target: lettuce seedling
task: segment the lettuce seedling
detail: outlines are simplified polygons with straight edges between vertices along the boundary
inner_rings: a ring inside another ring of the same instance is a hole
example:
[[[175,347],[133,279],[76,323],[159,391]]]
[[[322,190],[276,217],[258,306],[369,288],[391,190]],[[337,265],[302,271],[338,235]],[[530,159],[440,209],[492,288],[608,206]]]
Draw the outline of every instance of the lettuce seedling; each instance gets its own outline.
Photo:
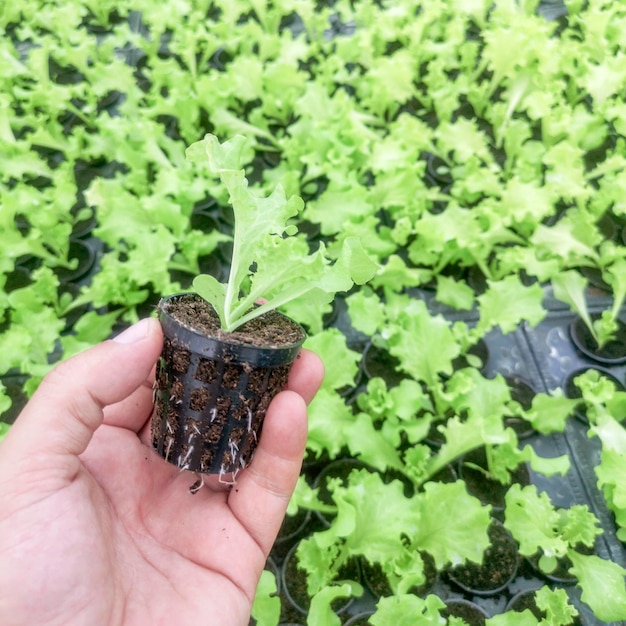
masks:
[[[579,615],[578,610],[570,603],[567,592],[563,589],[552,589],[547,586],[543,586],[534,592],[535,606],[546,616],[537,618],[528,608],[522,611],[510,610],[504,613],[497,614],[485,621],[486,626],[568,626],[572,624],[575,617]]]
[[[194,290],[212,305],[219,316],[223,330],[231,332],[252,319],[298,298],[306,297],[308,302],[324,303],[330,301],[336,292],[347,291],[355,284],[363,284],[373,277],[378,267],[367,255],[357,238],[346,238],[337,259],[330,259],[323,244],[312,254],[305,240],[296,236],[297,228],[288,222],[303,208],[303,200],[296,195],[286,199],[284,189],[279,184],[267,198],[256,195],[250,190],[242,165],[242,157],[247,139],[239,135],[221,144],[214,135],[207,134],[204,139],[191,145],[187,150],[187,158],[192,161],[208,159],[210,170],[218,176],[229,192],[235,220],[231,264],[228,280],[224,285],[211,275],[201,274],[192,282]],[[265,300],[264,304],[254,306],[261,297]]]
[[[505,497],[505,526],[519,543],[519,553],[525,556],[540,555],[539,568],[546,573],[553,571],[559,559],[568,558],[572,565],[569,571],[576,579],[581,591],[581,600],[589,605],[597,618],[606,622],[626,620],[626,588],[624,577],[626,570],[620,565],[593,554],[586,554],[578,550],[580,545],[590,549],[594,544],[596,536],[602,533],[597,519],[586,505],[574,505],[567,509],[558,509],[554,507],[547,493],[538,491],[535,485],[523,487],[517,484],[511,487]]]
[[[564,302],[580,317],[597,343],[599,349],[615,338],[618,328],[618,319],[622,304],[626,298],[626,276],[624,272],[626,268],[626,260],[620,258],[606,270],[605,274],[612,284],[613,288],[613,303],[611,307],[603,311],[599,319],[593,320],[589,312],[585,295],[587,280],[575,270],[564,271],[551,278],[555,298]]]
[[[593,468],[596,474],[598,487],[602,490],[607,505],[614,515],[617,528],[617,537],[622,541],[626,541],[626,487],[622,478],[626,469],[626,431],[623,422],[626,417],[626,392],[616,389],[614,384],[597,370],[591,369],[575,378],[574,382],[580,390],[588,409],[587,414],[591,425],[588,433],[589,437],[597,436],[601,442],[602,448],[600,462]]]

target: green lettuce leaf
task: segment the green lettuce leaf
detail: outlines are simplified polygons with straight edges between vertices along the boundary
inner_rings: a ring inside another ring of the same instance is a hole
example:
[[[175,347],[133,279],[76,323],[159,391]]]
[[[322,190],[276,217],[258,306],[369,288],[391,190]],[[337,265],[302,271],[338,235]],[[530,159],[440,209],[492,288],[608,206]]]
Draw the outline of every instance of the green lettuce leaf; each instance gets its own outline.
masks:
[[[201,141],[191,145],[186,152],[189,160],[207,159],[211,170],[218,175],[228,191],[235,218],[231,267],[227,284],[220,286],[216,280],[199,276],[192,284],[197,293],[213,305],[225,330],[231,331],[253,318],[293,300],[305,297],[311,301],[329,301],[337,291],[348,291],[355,284],[362,284],[374,276],[378,267],[365,252],[359,241],[349,236],[344,242],[335,260],[331,259],[322,244],[315,253],[310,253],[306,241],[295,236],[290,220],[302,211],[303,201],[297,196],[286,197],[283,188],[278,184],[269,196],[259,196],[251,191],[241,165],[247,142],[245,137],[238,135],[221,144],[215,136],[209,134]],[[266,301],[260,306],[252,308],[261,297]]]

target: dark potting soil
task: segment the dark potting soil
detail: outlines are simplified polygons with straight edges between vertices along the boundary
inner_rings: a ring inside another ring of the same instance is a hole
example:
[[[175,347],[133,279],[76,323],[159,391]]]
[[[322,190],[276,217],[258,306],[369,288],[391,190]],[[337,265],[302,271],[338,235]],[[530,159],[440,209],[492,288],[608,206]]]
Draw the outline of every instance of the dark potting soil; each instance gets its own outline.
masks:
[[[370,378],[378,377],[383,378],[389,387],[397,386],[404,377],[397,369],[400,362],[398,358],[392,355],[387,351],[372,344],[369,344],[365,351],[363,359],[363,365],[366,375]]]
[[[578,319],[572,329],[573,337],[579,344],[580,348],[589,354],[601,359],[607,359],[609,360],[626,358],[626,324],[620,320],[617,320],[618,328],[614,339],[606,343],[602,348],[598,348],[598,344],[587,327],[582,320]],[[599,314],[592,314],[591,318],[593,322],[599,318]]]
[[[594,370],[598,372],[600,376],[609,380],[615,387],[617,391],[624,391],[625,389],[624,385],[614,376],[608,371],[598,368],[588,367],[576,370],[567,376],[563,384],[565,396],[571,399],[582,399],[582,390],[575,384],[575,379],[579,376],[590,370]]]
[[[530,563],[535,567],[536,571],[549,580],[563,584],[574,584],[577,580],[575,576],[569,572],[570,569],[573,565],[572,561],[566,556],[563,557],[557,560],[556,567],[550,572],[543,572],[539,565],[541,555],[537,554],[529,558]]]
[[[338,458],[327,465],[320,473],[317,477],[314,483],[314,487],[318,489],[318,499],[325,504],[335,504],[331,492],[328,488],[328,481],[330,478],[335,479],[340,479],[343,486],[347,486],[349,477],[353,471],[368,468],[367,464],[355,458]]]
[[[466,454],[460,467],[460,475],[465,482],[468,492],[476,497],[484,504],[490,504],[496,510],[503,510],[505,501],[505,496],[509,487],[492,478],[486,473],[488,465],[484,448],[480,448]],[[511,484],[517,483],[524,487],[530,483],[529,469],[526,464],[521,464],[511,472]]]
[[[589,425],[589,420],[587,416],[587,408],[585,404],[582,400],[582,390],[576,385],[575,381],[577,377],[590,370],[594,370],[598,372],[600,376],[609,380],[615,387],[616,391],[625,391],[624,385],[614,376],[610,372],[598,367],[587,367],[581,368],[569,373],[563,383],[563,388],[565,396],[570,399],[581,399],[581,403],[576,406],[573,413],[579,420],[585,424]]]
[[[285,515],[277,536],[276,543],[282,543],[293,539],[295,542],[296,536],[298,539],[305,535],[305,528],[310,520],[311,515],[309,510],[301,508],[293,515]]]
[[[168,313],[183,325],[203,335],[216,338],[230,343],[263,347],[278,347],[290,345],[302,340],[303,336],[303,331],[299,325],[275,311],[270,311],[246,323],[232,332],[223,331],[220,326],[220,319],[210,304],[195,294],[188,294],[180,298],[173,299],[166,304],[165,309]]]
[[[308,594],[306,569],[300,567],[296,553],[295,547],[286,558],[283,564],[283,579],[285,592],[286,594],[297,610],[306,612],[310,609],[311,598]],[[343,565],[339,569],[336,576],[336,580],[345,580],[360,581],[360,565],[359,560],[355,558],[351,558]],[[331,604],[334,611],[338,613],[345,609],[352,600],[349,598],[338,597]]]
[[[489,528],[488,533],[491,544],[485,552],[482,564],[467,563],[450,571],[450,578],[465,590],[469,590],[481,594],[491,592],[496,593],[510,581],[517,571],[518,557],[517,544],[505,528],[498,523],[492,523]]]
[[[523,612],[524,610],[528,610],[539,620],[543,619],[546,615],[537,606],[535,599],[535,590],[523,592],[514,597],[506,609],[518,612]]]
[[[523,410],[528,410],[531,408],[533,400],[536,394],[535,390],[527,383],[520,378],[515,376],[504,377],[509,388],[511,397],[515,402],[519,403]],[[536,433],[532,424],[519,415],[513,415],[505,417],[505,423],[514,430],[520,439],[528,437]]]
[[[512,400],[517,401],[524,410],[528,410],[531,408],[533,400],[536,395],[535,390],[526,382],[522,379],[516,376],[504,377],[509,389]]]
[[[441,611],[441,615],[446,618],[454,616],[462,619],[470,626],[484,626],[486,620],[486,616],[478,606],[466,601],[446,601],[446,607]]]
[[[535,599],[535,590],[531,590],[527,591],[524,591],[513,597],[506,609],[517,612],[522,612],[525,610],[529,610],[539,621],[546,618],[546,613],[537,606]],[[570,623],[570,626],[581,626],[582,622],[579,616],[575,616]]]
[[[393,591],[380,563],[370,563],[363,559],[361,564],[363,575],[363,581],[375,598],[385,597],[393,595]],[[437,579],[437,571],[434,559],[429,553],[424,552],[420,552],[423,562],[424,575],[425,579],[421,585],[412,587],[408,592],[421,597],[425,597],[432,588]]]
[[[468,354],[478,358],[481,363],[480,369],[483,369],[486,365],[489,358],[489,350],[485,341],[481,339],[479,341],[468,349],[466,354],[463,354],[453,360],[452,364],[455,371],[468,366]]]

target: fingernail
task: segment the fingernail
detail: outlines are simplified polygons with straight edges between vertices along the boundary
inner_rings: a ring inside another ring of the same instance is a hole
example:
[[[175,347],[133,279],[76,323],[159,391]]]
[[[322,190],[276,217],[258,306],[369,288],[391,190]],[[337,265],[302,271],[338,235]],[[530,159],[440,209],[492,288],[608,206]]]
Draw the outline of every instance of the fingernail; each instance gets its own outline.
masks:
[[[122,344],[130,344],[141,340],[147,336],[150,327],[151,319],[146,318],[131,326],[115,337],[114,336],[113,341]]]

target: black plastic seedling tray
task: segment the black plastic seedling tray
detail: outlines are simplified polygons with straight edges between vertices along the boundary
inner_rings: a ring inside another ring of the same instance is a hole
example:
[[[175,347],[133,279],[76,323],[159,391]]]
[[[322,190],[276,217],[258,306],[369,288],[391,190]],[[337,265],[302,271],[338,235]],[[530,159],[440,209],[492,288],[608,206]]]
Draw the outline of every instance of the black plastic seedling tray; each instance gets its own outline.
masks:
[[[534,328],[524,323],[513,332],[504,335],[497,327],[484,337],[489,356],[481,369],[486,377],[500,374],[506,378],[521,381],[537,392],[549,393],[562,388],[569,375],[585,367],[601,367],[623,384],[626,377],[626,365],[610,366],[597,363],[578,352],[570,336],[569,328],[575,317],[566,305],[554,299],[548,289],[545,298],[546,318]],[[568,456],[572,464],[565,476],[558,475],[547,477],[529,470],[530,482],[548,494],[555,507],[569,507],[575,504],[586,504],[598,519],[603,533],[597,537],[594,552],[598,556],[626,567],[626,548],[617,538],[614,518],[596,484],[594,469],[600,458],[600,441],[587,435],[587,423],[571,415],[563,433],[541,435],[536,433],[524,438],[521,444],[529,443],[541,457]],[[578,623],[588,626],[604,625],[580,599],[580,590],[573,579],[549,577],[537,571],[529,559],[520,556],[517,574],[505,588],[494,594],[476,595],[461,589],[442,572],[428,592],[438,594],[444,601],[459,600],[473,602],[489,616],[506,611],[519,593],[546,585],[565,589],[579,613]],[[367,585],[367,578],[361,578],[366,592],[361,598],[355,599],[341,610],[342,623],[365,625],[367,616],[375,609],[377,597]],[[296,532],[280,537],[274,550],[275,561],[280,566],[285,560],[285,555],[296,542],[323,527],[323,523],[313,514],[303,517],[304,523]],[[471,326],[478,318],[476,311],[459,313],[440,305],[434,298],[434,292],[418,290],[415,295],[427,302],[432,313],[441,314],[451,321],[464,321]],[[344,306],[339,306],[334,326],[342,329],[352,349],[364,351],[368,339],[352,329]],[[281,592],[285,618],[297,623],[306,623],[306,614],[290,606],[289,593]],[[590,292],[589,304],[591,312],[603,310],[611,300],[605,294]],[[304,468],[308,475],[316,468]]]

